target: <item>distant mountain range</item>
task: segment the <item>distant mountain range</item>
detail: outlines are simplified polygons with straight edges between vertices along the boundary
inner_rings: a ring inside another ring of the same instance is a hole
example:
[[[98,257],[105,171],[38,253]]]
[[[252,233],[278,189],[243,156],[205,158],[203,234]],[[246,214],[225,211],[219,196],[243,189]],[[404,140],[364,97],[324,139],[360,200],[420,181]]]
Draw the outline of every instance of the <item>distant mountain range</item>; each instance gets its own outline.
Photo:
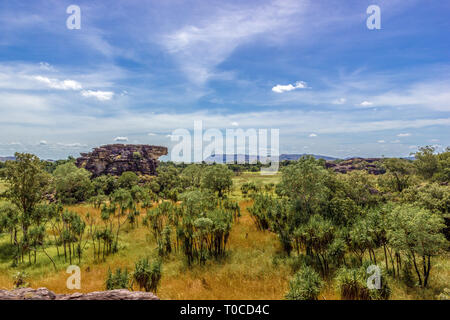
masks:
[[[11,160],[15,160],[15,157],[14,156],[11,156],[7,157],[0,157],[0,162],[3,162]]]
[[[253,155],[235,154],[236,155],[230,154],[218,154],[208,157],[204,162],[210,163],[214,162],[219,163],[232,163],[237,161],[239,163],[250,163],[259,161],[263,163],[270,159],[270,157],[265,157]],[[297,160],[304,156],[308,155],[312,156],[316,159],[333,160],[337,160],[338,158],[327,156],[311,154],[281,154],[279,159],[280,161],[289,160]]]

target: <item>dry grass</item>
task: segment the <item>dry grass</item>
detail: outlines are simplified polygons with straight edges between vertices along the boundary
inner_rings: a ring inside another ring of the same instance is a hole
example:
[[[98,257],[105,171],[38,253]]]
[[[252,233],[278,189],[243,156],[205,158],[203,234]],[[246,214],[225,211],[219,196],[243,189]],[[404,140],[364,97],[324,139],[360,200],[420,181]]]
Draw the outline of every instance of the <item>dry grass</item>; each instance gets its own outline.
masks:
[[[206,265],[187,268],[182,254],[176,252],[163,262],[163,276],[157,295],[163,299],[196,299],[200,300],[215,299],[284,299],[292,272],[285,262],[274,264],[274,258],[281,250],[275,234],[257,230],[247,210],[252,202],[248,200],[240,200],[242,217],[233,226],[228,245],[228,256],[221,261],[209,261]],[[82,276],[82,293],[106,289],[104,284],[108,269],[127,268],[131,272],[134,268],[134,262],[145,256],[156,257],[156,245],[148,230],[143,226],[133,229],[126,225],[120,235],[120,249],[118,253],[107,257],[106,261],[98,263],[93,260],[93,250],[88,245],[81,264]],[[432,299],[446,287],[450,287],[450,260],[448,256],[443,256],[434,260],[429,289],[409,288],[399,281],[389,278],[393,290],[391,299]],[[44,254],[39,254],[37,265],[26,266],[22,267],[30,276],[28,281],[32,287],[46,287],[58,293],[72,293],[65,287],[68,274],[64,271],[68,265],[63,258],[57,259],[56,248],[48,248],[49,254],[55,258],[58,268],[56,273],[48,259]],[[11,260],[7,253],[9,239],[7,235],[0,235],[0,289],[11,289],[13,284],[12,278],[17,269],[10,267]],[[235,186],[232,196],[236,199],[242,199],[239,189],[243,182],[251,180],[261,184],[278,182],[279,176],[262,176],[257,173],[246,173],[234,178]],[[340,298],[332,280],[325,287],[319,297],[321,299],[331,300]],[[71,206],[67,208],[84,216],[88,211],[98,219],[100,212],[88,205]],[[382,261],[382,251],[378,257]]]

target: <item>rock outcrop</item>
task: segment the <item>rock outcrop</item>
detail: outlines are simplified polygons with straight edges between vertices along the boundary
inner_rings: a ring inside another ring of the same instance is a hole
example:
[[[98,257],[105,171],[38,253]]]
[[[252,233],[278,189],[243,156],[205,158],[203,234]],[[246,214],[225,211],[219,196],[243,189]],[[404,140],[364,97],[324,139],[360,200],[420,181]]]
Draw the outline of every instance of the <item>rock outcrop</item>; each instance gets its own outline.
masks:
[[[346,173],[355,170],[365,170],[369,173],[374,175],[383,174],[387,171],[380,165],[381,158],[353,158],[349,159],[336,161],[326,161],[326,168],[332,168],[335,172]]]
[[[106,291],[101,291],[88,293],[56,294],[46,288],[31,289],[33,288],[19,288],[21,289],[10,290],[0,290],[0,300],[159,300],[159,298],[152,293],[148,292],[134,291],[130,291],[125,289],[121,289]]]
[[[120,175],[124,172],[129,171],[146,175],[155,175],[157,166],[159,162],[158,158],[163,155],[167,155],[168,151],[167,147],[146,145],[134,145],[115,144],[111,145],[105,145],[94,149],[89,153],[81,153],[81,157],[76,160],[76,165],[93,173],[93,178],[105,174]]]

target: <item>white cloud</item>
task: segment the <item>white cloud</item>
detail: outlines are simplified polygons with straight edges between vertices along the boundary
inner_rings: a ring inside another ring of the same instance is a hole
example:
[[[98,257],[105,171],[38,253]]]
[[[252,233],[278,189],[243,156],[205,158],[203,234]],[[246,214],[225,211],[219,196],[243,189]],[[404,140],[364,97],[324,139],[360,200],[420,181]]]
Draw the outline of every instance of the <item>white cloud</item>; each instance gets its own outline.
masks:
[[[84,90],[80,93],[85,97],[95,97],[97,100],[102,101],[106,101],[112,99],[113,95],[114,97],[114,92],[108,91],[98,91],[88,90]]]
[[[235,127],[237,127],[239,125],[238,122],[232,122],[231,125]]]
[[[288,92],[294,90],[298,89],[302,89],[307,88],[307,84],[306,83],[302,81],[299,81],[294,84],[295,85],[290,84],[286,85],[277,85],[272,88],[272,91],[278,93]]]
[[[39,143],[39,145],[46,145],[49,143],[45,140],[41,140]]]
[[[57,143],[58,146],[70,148],[74,148],[87,147],[87,145],[86,144],[76,143]]]
[[[337,105],[341,105],[345,103],[347,100],[346,98],[338,98],[340,99],[333,100],[333,102],[332,103]]]
[[[162,37],[162,43],[169,53],[175,56],[183,71],[193,83],[201,85],[217,74],[215,67],[228,58],[237,47],[259,35],[265,34],[278,39],[283,35],[296,29],[292,24],[299,24],[300,19],[294,19],[295,15],[303,11],[304,3],[297,1],[274,1],[269,4],[243,7],[230,5],[217,7],[209,11],[207,16],[203,17],[195,15],[193,20],[189,22],[179,29]]]
[[[392,143],[400,143],[401,141],[397,139],[398,140],[394,140],[390,142]]]
[[[373,103],[368,101],[364,101],[360,103],[360,105],[365,107],[370,106],[374,105],[373,104]]]
[[[308,136],[311,137],[317,137],[317,134],[313,133],[312,133]]]
[[[396,136],[401,137],[408,137],[412,135],[409,133],[401,133]]]
[[[33,78],[38,81],[45,84],[51,88],[55,89],[64,90],[81,90],[82,88],[81,84],[78,82],[74,80],[65,80],[61,81],[57,79],[52,79],[47,77],[41,76],[34,76]]]
[[[385,140],[379,140],[376,142],[381,143],[385,143]]]
[[[126,142],[128,141],[128,137],[122,137],[118,136],[120,137],[116,137],[115,136],[114,141],[119,142]]]
[[[156,136],[156,134],[151,132],[146,135],[150,136]]]
[[[52,71],[54,70],[53,65],[52,67],[49,63],[45,62],[40,62],[39,65],[40,65],[40,69],[47,71]]]

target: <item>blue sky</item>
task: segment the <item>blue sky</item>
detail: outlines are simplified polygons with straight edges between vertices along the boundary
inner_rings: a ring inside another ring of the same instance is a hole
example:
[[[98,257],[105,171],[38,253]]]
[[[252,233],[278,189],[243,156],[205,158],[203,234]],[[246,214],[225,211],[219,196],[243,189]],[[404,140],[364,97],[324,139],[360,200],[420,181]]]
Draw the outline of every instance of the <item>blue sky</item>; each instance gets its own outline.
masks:
[[[139,0],[107,1],[21,1],[3,0],[0,5],[0,156],[12,155],[15,151],[32,152],[43,158],[56,159],[78,154],[101,144],[119,142],[152,144],[172,146],[169,136],[176,128],[192,129],[194,120],[202,120],[205,128],[280,128],[280,153],[315,153],[339,157],[358,156],[407,156],[419,146],[434,145],[440,150],[450,144],[450,2],[421,0],[355,1],[286,0],[282,1],[143,1]],[[370,30],[366,27],[367,7],[374,4],[381,8],[381,30]],[[81,30],[68,30],[66,8],[73,3],[81,8]]]

